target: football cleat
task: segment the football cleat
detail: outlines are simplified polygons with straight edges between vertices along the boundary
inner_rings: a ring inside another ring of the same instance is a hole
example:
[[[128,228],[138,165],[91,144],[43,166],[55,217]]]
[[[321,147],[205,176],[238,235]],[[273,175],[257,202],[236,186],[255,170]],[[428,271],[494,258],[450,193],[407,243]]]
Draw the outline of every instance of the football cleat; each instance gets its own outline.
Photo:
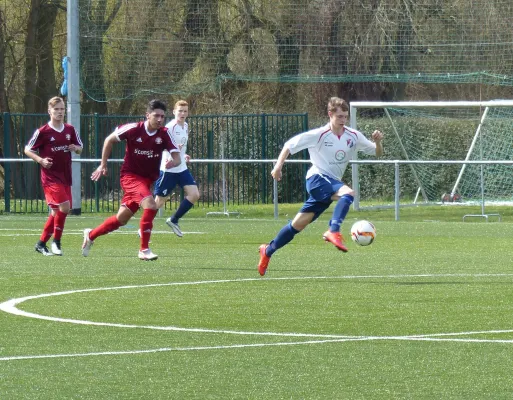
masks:
[[[85,257],[87,257],[91,248],[94,243],[90,238],[89,235],[91,231],[91,229],[85,229],[84,232],[84,239],[82,247],[82,255]]]
[[[182,237],[183,235],[182,231],[181,231],[179,226],[178,223],[174,223],[171,221],[171,217],[166,220],[166,223],[173,231],[178,237]]]
[[[35,251],[40,253],[45,256],[53,256],[53,255],[49,250],[46,245],[40,245],[39,243],[35,245]]]
[[[270,257],[266,255],[266,249],[269,245],[263,244],[259,247],[260,259],[258,266],[259,275],[264,276],[266,273],[267,268],[270,261]]]
[[[51,250],[53,254],[58,256],[62,256],[63,253],[62,252],[60,240],[54,240],[51,245]]]
[[[151,249],[147,249],[145,250],[141,250],[139,251],[138,256],[140,260],[149,261],[153,261],[158,259],[158,256],[151,251]]]
[[[328,230],[323,234],[323,238],[326,242],[330,242],[331,243],[340,250],[344,252],[347,252],[348,250],[344,243],[344,241],[341,233],[339,232],[332,232]]]

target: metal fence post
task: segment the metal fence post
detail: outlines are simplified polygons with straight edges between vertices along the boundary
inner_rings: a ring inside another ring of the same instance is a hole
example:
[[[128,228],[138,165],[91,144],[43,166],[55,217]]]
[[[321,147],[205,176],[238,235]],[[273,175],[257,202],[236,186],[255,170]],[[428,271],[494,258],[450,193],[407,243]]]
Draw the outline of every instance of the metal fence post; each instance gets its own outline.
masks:
[[[209,159],[213,159],[214,157],[214,136],[213,131],[209,130],[207,132],[207,158]],[[210,185],[214,182],[214,172],[213,165],[209,163],[207,166],[207,180]]]
[[[99,142],[99,136],[100,126],[99,117],[98,113],[94,113],[94,121],[95,143],[95,156],[97,159],[102,157],[101,156]],[[98,182],[97,180],[94,184],[95,188],[95,196],[96,212],[99,212],[100,208],[100,199],[98,187]]]
[[[4,165],[5,178],[4,187],[5,209],[6,213],[10,212],[10,198],[11,176],[11,172],[10,163],[6,162]],[[3,113],[4,133],[4,154],[5,158],[11,158],[10,145],[10,115],[7,111]]]
[[[267,121],[266,114],[262,114],[261,117],[261,158],[266,159],[267,136],[266,121]],[[264,203],[267,203],[267,183],[265,178],[266,176],[266,166],[265,162],[262,166],[262,175],[263,179],[261,179],[262,184],[261,187],[261,197]]]
[[[400,184],[399,167],[399,163],[396,162],[394,165],[395,174],[395,221],[399,221],[400,203]]]

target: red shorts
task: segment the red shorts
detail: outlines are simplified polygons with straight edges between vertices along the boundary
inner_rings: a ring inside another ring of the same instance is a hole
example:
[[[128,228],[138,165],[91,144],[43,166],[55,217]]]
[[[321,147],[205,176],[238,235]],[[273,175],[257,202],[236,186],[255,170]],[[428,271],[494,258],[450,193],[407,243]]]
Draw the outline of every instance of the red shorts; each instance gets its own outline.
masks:
[[[141,202],[146,198],[152,196],[150,187],[153,182],[151,179],[144,178],[140,176],[131,174],[126,174],[121,177],[120,181],[121,187],[124,192],[121,205],[126,207],[131,210],[134,215],[140,207]]]
[[[51,184],[43,187],[44,192],[46,201],[49,207],[53,209],[58,209],[59,205],[69,201],[71,208],[72,202],[71,186],[64,185],[60,184]]]

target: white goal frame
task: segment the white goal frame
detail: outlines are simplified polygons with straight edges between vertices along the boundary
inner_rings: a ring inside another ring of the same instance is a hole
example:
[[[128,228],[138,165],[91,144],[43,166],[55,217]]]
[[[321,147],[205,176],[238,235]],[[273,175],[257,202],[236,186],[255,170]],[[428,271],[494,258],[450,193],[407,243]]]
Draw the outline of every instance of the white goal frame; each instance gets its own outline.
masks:
[[[372,109],[381,108],[385,110],[385,114],[392,124],[394,133],[399,141],[405,159],[408,160],[408,155],[395,128],[387,109],[390,107],[403,108],[444,108],[448,107],[459,108],[478,108],[482,110],[480,121],[464,161],[469,161],[471,155],[474,149],[480,134],[481,128],[487,116],[490,107],[508,107],[513,108],[513,100],[493,100],[491,101],[411,101],[391,102],[359,101],[350,103],[350,126],[354,129],[358,129],[357,113],[360,108]],[[355,198],[353,206],[356,210],[360,210],[360,195],[359,184],[358,163],[352,163],[352,172],[353,188],[355,192]],[[484,190],[483,163],[481,163],[481,177],[480,181],[481,191],[481,214],[474,214],[463,216],[466,217],[484,217],[487,221],[489,215],[497,215],[500,221],[500,215],[496,214],[485,214],[484,207]],[[452,187],[451,195],[455,194],[467,164],[463,163],[453,188]],[[419,185],[417,193],[417,198],[421,193],[425,201],[427,199],[422,186],[414,170],[412,170],[413,174]],[[480,159],[482,162],[482,153]]]

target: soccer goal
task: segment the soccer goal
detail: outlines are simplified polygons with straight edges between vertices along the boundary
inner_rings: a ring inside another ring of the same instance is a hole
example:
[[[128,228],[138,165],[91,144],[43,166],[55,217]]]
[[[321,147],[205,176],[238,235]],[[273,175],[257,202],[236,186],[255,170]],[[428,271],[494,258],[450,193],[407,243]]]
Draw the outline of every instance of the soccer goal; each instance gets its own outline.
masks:
[[[475,102],[460,101],[452,102],[351,102],[350,119],[351,126],[369,135],[375,128],[385,132],[385,160],[402,160],[398,190],[401,197],[401,205],[443,202],[481,204],[481,213],[474,216],[484,216],[484,204],[489,202],[513,204],[513,164],[507,161],[513,160],[513,99]],[[391,191],[398,182],[391,176],[394,172],[390,165],[371,164],[367,165],[353,164],[352,180],[357,196],[355,207],[359,208],[359,201],[375,197],[393,198]]]

